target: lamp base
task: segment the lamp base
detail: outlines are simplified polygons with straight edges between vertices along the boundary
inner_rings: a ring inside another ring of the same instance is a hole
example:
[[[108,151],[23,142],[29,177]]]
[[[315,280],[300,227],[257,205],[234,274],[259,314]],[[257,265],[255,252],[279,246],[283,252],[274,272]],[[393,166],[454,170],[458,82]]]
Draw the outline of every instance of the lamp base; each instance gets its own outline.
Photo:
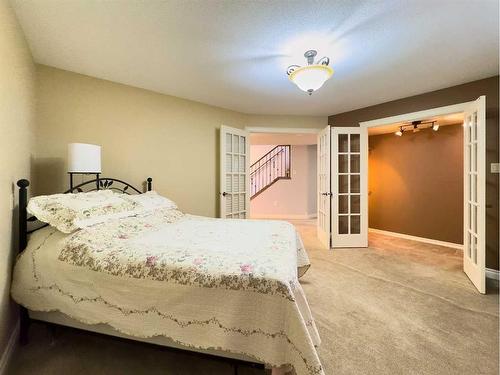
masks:
[[[96,190],[99,190],[99,179],[100,173],[84,172],[68,172],[68,173],[70,177],[70,191],[73,192],[73,185],[74,187],[73,180],[73,175],[79,174],[82,175],[95,175],[96,177]]]

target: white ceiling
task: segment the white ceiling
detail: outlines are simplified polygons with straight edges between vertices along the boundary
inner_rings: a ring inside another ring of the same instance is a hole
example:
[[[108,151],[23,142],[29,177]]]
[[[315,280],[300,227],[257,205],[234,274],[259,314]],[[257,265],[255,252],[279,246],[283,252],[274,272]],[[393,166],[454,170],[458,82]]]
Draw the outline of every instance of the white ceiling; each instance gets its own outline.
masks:
[[[353,0],[301,1],[276,0],[270,1],[216,0],[206,1],[178,0],[169,1],[32,0],[11,0],[26,35],[36,62],[92,76],[248,113],[279,114],[328,115],[492,76],[498,74],[498,0],[420,0],[398,1]],[[310,48],[317,49],[320,56],[329,55],[336,74],[321,89],[310,97],[288,81],[284,71],[289,64],[304,64],[303,53]]]
[[[463,124],[464,117],[464,113],[463,112],[459,113],[433,117],[421,120],[423,123],[434,122],[440,126],[445,126],[452,125]],[[411,122],[401,122],[399,123],[389,124],[384,126],[372,127],[368,129],[368,133],[370,136],[390,133],[394,133],[398,130],[400,126],[408,126]],[[430,124],[423,124],[424,127],[430,127]]]

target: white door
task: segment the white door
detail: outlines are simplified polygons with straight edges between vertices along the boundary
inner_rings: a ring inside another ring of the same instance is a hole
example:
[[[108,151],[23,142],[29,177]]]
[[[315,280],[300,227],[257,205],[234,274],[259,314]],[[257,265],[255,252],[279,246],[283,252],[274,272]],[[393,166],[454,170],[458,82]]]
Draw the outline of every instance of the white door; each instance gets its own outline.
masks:
[[[332,201],[332,247],[368,247],[368,210],[367,206],[368,194],[368,150],[367,131],[358,127],[333,127],[332,132],[332,167],[331,190],[333,194]]]
[[[485,109],[485,96],[482,96],[475,101],[470,103],[470,107],[464,113],[464,204],[464,248],[463,263],[464,271],[481,294],[486,292],[485,267],[485,186],[486,179],[485,170],[486,166],[485,155],[486,124]]]
[[[330,183],[331,173],[330,162],[331,158],[330,139],[330,126],[328,126],[318,134],[318,148],[317,152],[318,156],[318,160],[317,164],[318,168],[318,180],[317,184],[318,188],[318,205],[317,234],[321,242],[328,248],[330,248],[331,228],[331,194]]]
[[[221,126],[220,135],[220,174],[221,178],[220,183],[220,218],[235,218],[244,219],[249,217],[250,186],[248,177],[249,169],[249,133],[243,130],[225,126]]]

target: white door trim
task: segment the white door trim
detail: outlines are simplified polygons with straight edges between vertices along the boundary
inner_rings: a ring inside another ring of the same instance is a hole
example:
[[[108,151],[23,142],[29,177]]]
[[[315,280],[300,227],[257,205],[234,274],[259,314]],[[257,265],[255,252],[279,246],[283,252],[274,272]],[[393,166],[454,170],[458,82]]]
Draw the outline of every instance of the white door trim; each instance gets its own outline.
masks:
[[[376,127],[401,122],[408,122],[427,119],[426,118],[445,115],[456,113],[464,112],[473,101],[470,101],[457,104],[424,110],[393,116],[360,122],[359,124],[361,128],[365,128]]]
[[[360,122],[359,125],[363,132],[368,138],[368,132],[369,128],[387,125],[402,122],[408,122],[426,119],[426,118],[445,115],[462,112],[465,113],[476,103],[476,100],[456,104],[398,115]],[[485,143],[481,141],[481,150],[478,149],[478,158],[481,168],[484,168],[486,162],[485,159],[486,152],[485,147]],[[481,202],[485,207],[485,196],[486,174],[483,172],[484,179],[478,182],[478,191],[482,192]],[[463,230],[465,234],[467,230],[465,223],[465,219],[467,214],[467,202],[464,196],[464,226]],[[486,240],[484,229],[480,234],[480,238],[478,242],[483,248]],[[485,220],[485,211],[478,221],[481,221],[480,225],[484,228]],[[480,285],[478,289],[481,293],[485,293],[484,285]],[[464,193],[466,190],[466,179],[468,176],[464,174]],[[464,262],[464,270],[469,276],[470,270],[465,269],[466,264]],[[466,146],[465,136],[463,142],[464,151]],[[465,173],[465,152],[464,154],[464,171]],[[485,97],[481,96],[480,99],[485,101]],[[467,247],[464,242],[464,249]],[[464,261],[465,259],[465,251],[464,253]]]
[[[250,133],[278,133],[283,134],[281,133],[294,134],[316,134],[323,130],[322,128],[294,128],[272,127],[259,127],[257,126],[249,127],[248,126],[243,129]]]

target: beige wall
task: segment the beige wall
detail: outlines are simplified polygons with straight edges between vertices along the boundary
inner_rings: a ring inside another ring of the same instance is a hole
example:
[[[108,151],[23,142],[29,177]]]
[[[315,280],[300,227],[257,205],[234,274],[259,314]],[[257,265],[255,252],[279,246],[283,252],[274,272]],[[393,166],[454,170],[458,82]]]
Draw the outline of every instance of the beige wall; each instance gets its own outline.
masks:
[[[102,145],[103,169],[104,175],[119,177],[139,186],[147,176],[152,176],[154,189],[176,201],[182,210],[196,214],[214,216],[218,215],[219,169],[219,129],[221,124],[242,128],[246,126],[312,127],[326,127],[327,117],[259,116],[248,115],[85,76],[44,66],[37,65],[38,88],[37,129],[35,169],[36,177],[34,182],[37,194],[50,193],[64,190],[68,184],[66,172],[66,147],[69,142],[82,142]]]
[[[14,184],[19,178],[30,178],[30,158],[32,150],[34,119],[34,68],[33,61],[22,32],[11,8],[6,0],[0,0],[0,355],[4,352],[7,341],[10,337],[17,320],[14,304],[10,302],[10,283],[12,263],[16,253],[17,213],[17,208],[13,208],[18,200]]]
[[[289,128],[315,128],[324,129],[328,124],[328,116],[297,116],[275,115],[248,115],[246,123],[246,126],[253,127],[266,127]]]
[[[441,126],[438,132],[427,129],[416,133],[407,132],[400,138],[391,133],[369,137],[369,227],[378,229],[460,244],[463,244],[463,126],[459,125]]]

